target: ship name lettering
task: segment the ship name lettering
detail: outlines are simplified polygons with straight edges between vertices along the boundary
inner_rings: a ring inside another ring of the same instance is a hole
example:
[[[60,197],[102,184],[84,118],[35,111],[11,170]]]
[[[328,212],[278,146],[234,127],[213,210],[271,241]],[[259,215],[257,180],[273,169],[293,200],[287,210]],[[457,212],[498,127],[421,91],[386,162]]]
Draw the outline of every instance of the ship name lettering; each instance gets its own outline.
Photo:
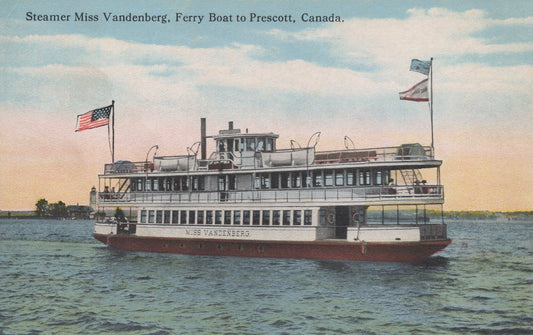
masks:
[[[186,235],[195,236],[200,236],[201,234],[201,230],[199,229],[186,229],[185,232]]]
[[[221,229],[211,230],[213,229],[204,229],[203,232],[204,236],[211,237],[232,237],[236,238],[249,237],[250,235],[250,231],[246,230]]]

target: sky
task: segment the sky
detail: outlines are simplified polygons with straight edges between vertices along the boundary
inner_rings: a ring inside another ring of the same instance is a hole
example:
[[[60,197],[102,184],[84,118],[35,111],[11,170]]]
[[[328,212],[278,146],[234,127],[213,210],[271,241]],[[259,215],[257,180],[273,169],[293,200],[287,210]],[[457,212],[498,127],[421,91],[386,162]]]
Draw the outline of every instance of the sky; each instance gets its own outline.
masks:
[[[322,133],[317,150],[343,149],[343,138],[348,135],[358,148],[389,146],[415,142],[431,145],[430,111],[427,102],[400,101],[398,94],[425,78],[422,74],[409,70],[411,59],[433,60],[434,125],[435,153],[443,162],[441,173],[447,210],[485,210],[504,211],[533,210],[533,36],[533,1],[166,1],[0,1],[0,210],[32,210],[39,198],[71,204],[88,204],[90,187],[98,185],[98,175],[111,160],[107,126],[75,133],[76,116],[115,101],[115,160],[144,161],[149,148],[157,143],[160,155],[183,154],[199,137],[201,116],[207,118],[207,132],[213,135],[233,121],[236,128],[279,133],[278,148],[288,147],[291,139],[304,144],[316,130]],[[167,22],[115,22],[112,15],[166,16]],[[252,16],[281,16],[290,22],[250,22]],[[340,22],[310,22],[301,17],[334,16]],[[227,20],[232,22],[209,22],[210,13]],[[191,22],[194,16],[204,16],[202,22]],[[64,21],[45,21],[53,15]]]

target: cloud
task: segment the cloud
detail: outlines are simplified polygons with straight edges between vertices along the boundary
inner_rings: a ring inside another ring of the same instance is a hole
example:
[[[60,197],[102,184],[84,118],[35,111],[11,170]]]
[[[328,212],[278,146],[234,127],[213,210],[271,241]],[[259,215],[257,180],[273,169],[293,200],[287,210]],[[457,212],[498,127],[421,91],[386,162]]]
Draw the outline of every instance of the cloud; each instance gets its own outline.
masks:
[[[533,51],[533,43],[529,42],[525,43],[518,42],[492,43],[491,39],[482,35],[485,29],[502,26],[524,26],[529,29],[533,24],[533,17],[499,20],[488,18],[485,11],[476,9],[463,12],[456,12],[443,8],[421,9],[415,8],[407,11],[408,17],[404,19],[387,18],[377,19],[360,18],[346,19],[342,25],[327,25],[295,32],[276,30],[269,31],[271,35],[286,40],[318,41],[322,43],[331,45],[333,54],[337,54],[349,61],[356,63],[376,63],[388,68],[401,63],[412,57],[423,57],[428,58],[437,55],[441,57],[472,55],[485,55],[499,53],[520,53]]]

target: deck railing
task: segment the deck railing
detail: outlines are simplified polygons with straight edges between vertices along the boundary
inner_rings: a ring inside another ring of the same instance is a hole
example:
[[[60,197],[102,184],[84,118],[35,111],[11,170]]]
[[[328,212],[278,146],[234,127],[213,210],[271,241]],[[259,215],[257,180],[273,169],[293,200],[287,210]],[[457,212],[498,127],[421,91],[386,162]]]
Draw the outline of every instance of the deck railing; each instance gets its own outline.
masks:
[[[99,192],[99,203],[209,203],[247,203],[251,202],[264,203],[313,201],[317,202],[324,201],[330,202],[355,201],[373,202],[406,200],[433,201],[440,201],[444,199],[444,189],[442,185],[424,185],[422,186],[399,186],[365,187],[322,188],[318,189],[313,188],[270,190],[226,191],[158,192],[127,192],[121,193]]]
[[[434,158],[432,149],[428,146],[413,145],[412,147],[401,145],[403,146],[357,149],[352,149],[328,151],[323,151],[314,153],[314,159],[309,159],[309,165],[338,163],[359,162],[372,162],[425,160]],[[224,152],[220,153],[213,153],[208,160],[197,160],[197,164],[188,168],[188,171],[206,170],[211,169],[255,168],[261,166],[260,155],[254,155],[245,157],[240,154],[234,154],[230,152]],[[104,171],[104,175],[115,174],[145,173],[157,171],[153,161],[136,162],[124,161],[119,161],[111,164],[105,164]],[[244,159],[252,159],[255,163],[242,165]],[[284,152],[284,150],[279,150],[275,152]],[[158,157],[162,160],[166,157]]]

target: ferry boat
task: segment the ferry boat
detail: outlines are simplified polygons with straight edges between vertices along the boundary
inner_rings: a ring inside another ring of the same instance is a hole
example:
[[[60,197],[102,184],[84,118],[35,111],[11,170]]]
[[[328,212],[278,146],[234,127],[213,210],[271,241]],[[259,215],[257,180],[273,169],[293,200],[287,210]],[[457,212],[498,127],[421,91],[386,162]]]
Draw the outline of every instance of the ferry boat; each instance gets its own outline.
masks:
[[[433,148],[414,143],[390,147],[355,149],[349,138],[345,136],[345,149],[329,151],[316,151],[320,133],[313,134],[306,146],[301,147],[291,140],[291,148],[278,149],[276,143],[279,135],[274,133],[254,133],[233,128],[233,122],[213,136],[206,136],[206,119],[202,118],[200,124],[200,139],[182,155],[150,157],[151,147],[144,161],[118,161],[105,165],[103,174],[99,174],[98,210],[94,226],[94,237],[108,246],[122,250],[197,255],[291,258],[367,261],[421,262],[451,244],[445,222],[429,223],[427,208],[433,205],[442,208],[445,192],[440,180],[441,160],[435,159]],[[207,139],[214,140],[216,150],[207,157]]]

